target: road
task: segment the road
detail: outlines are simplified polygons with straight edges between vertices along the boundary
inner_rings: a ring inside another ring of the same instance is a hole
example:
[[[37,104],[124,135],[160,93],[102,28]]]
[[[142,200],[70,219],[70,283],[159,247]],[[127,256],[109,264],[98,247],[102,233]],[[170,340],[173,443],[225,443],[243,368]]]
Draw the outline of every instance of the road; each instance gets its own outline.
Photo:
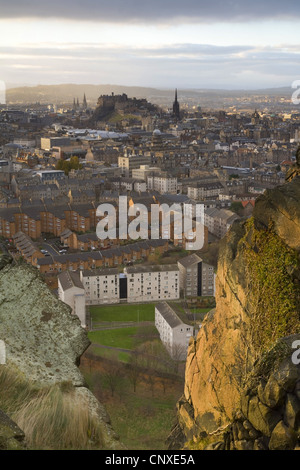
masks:
[[[56,248],[55,248],[49,243],[44,242],[42,246],[42,249],[47,250],[50,255],[55,256],[60,255],[60,254]]]

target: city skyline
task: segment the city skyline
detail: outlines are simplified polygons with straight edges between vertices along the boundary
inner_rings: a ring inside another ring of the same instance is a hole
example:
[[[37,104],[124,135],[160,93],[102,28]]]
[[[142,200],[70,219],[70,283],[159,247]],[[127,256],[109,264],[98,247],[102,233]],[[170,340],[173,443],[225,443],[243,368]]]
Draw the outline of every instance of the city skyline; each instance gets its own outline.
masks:
[[[187,0],[184,4],[176,0],[163,2],[111,1],[62,2],[25,2],[16,1],[8,3],[0,0],[1,14],[0,27],[1,35],[0,58],[1,80],[10,85],[28,85],[70,83],[112,84],[157,87],[236,89],[250,89],[289,86],[299,78],[298,69],[300,50],[299,40],[294,32],[300,27],[300,4],[294,1],[270,2],[220,1],[216,0],[207,4],[202,1]]]

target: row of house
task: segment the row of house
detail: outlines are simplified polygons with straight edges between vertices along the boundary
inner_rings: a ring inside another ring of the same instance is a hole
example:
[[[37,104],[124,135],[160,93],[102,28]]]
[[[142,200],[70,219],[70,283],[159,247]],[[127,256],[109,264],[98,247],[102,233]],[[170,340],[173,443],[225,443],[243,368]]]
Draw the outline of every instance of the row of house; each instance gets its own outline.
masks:
[[[193,254],[172,265],[138,265],[124,268],[120,271],[118,267],[110,267],[99,269],[78,269],[76,273],[68,271],[64,271],[58,275],[58,288],[59,298],[70,306],[75,314],[75,306],[78,314],[78,305],[82,303],[76,296],[84,295],[86,305],[92,305],[115,304],[123,302],[132,303],[142,302],[141,303],[177,300],[184,291],[184,296],[194,297],[201,296],[214,296],[215,282],[214,268],[204,263],[198,255]],[[79,315],[81,319],[85,317],[82,309]]]
[[[41,273],[46,274],[58,274],[67,270],[73,271],[82,270],[92,270],[100,268],[115,267],[145,260],[152,255],[161,255],[169,249],[169,244],[167,240],[147,240],[142,242],[138,242],[123,246],[115,247],[109,249],[89,252],[81,252],[54,256],[52,255],[32,260],[32,264],[38,268]]]
[[[120,243],[118,239],[99,239],[96,233],[87,233],[79,235],[75,232],[73,232],[69,229],[65,229],[60,235],[60,240],[63,246],[75,250],[87,251],[105,249],[118,245]]]
[[[98,220],[96,216],[97,207],[93,204],[87,204],[75,205],[69,204],[61,206],[57,206],[49,204],[43,204],[34,206],[27,205],[8,208],[0,209],[0,235],[7,238],[13,237],[16,233],[21,231],[35,240],[40,237],[42,233],[50,233],[58,237],[66,228],[80,232],[87,232],[96,227]]]
[[[210,182],[206,183],[202,182],[201,183],[197,183],[190,186],[188,186],[188,197],[194,200],[198,201],[202,201],[206,199],[213,198],[218,198],[220,195],[225,194],[225,189],[221,182]]]

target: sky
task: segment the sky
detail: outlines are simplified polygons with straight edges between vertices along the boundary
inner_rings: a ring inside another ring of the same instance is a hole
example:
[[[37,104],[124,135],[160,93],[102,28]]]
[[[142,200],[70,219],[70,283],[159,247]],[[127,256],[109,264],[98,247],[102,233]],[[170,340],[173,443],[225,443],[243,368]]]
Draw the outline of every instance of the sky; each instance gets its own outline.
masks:
[[[151,0],[54,0],[45,2],[41,0],[0,0],[0,81],[8,86],[69,83],[88,84],[108,84],[162,88],[182,88],[251,89],[289,86],[300,78],[300,0],[271,1],[255,0]]]

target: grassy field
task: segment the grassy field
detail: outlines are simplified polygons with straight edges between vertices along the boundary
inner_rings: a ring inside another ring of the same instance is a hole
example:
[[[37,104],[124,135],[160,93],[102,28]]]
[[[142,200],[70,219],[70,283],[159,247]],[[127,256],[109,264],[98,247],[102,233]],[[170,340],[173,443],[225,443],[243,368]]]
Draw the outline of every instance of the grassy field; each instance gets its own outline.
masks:
[[[94,354],[108,359],[117,357],[119,361],[128,362],[131,353],[120,351],[119,349],[133,350],[141,344],[158,336],[158,332],[154,326],[155,312],[155,308],[154,304],[142,304],[138,305],[95,306],[90,307],[90,312],[94,331],[89,332],[88,336],[92,344],[91,349]],[[96,345],[107,346],[107,348],[99,347]],[[141,325],[145,322],[149,322],[149,324]],[[111,329],[104,329],[104,327],[111,327]],[[126,327],[123,323],[129,323]],[[116,350],[110,348],[118,348]],[[118,329],[118,322],[120,326]]]
[[[153,325],[149,325],[142,328],[136,327],[116,328],[108,330],[93,331],[88,334],[90,340],[95,343],[111,347],[115,347],[123,349],[133,349],[146,340],[150,337],[154,337],[159,336],[156,329]]]
[[[114,428],[127,448],[137,450],[165,450],[166,446],[165,442],[175,422],[176,402],[180,395],[176,396],[149,397],[145,396],[146,394],[140,390],[138,394],[124,397],[123,403],[119,403],[118,407],[111,401],[105,403],[106,408],[111,418],[112,424]]]
[[[121,322],[139,322],[150,321],[154,322],[155,316],[155,308],[154,304],[141,304],[137,305],[127,305],[105,306],[91,306],[90,309],[91,317],[93,322],[112,322],[116,321]]]
[[[158,333],[154,325],[155,313],[154,304],[142,304],[140,305],[124,305],[97,307],[90,307],[90,311],[94,330],[88,333],[92,344],[88,350],[86,356],[81,359],[81,370],[92,391],[105,406],[110,416],[113,428],[119,434],[121,442],[129,449],[136,450],[166,450],[166,440],[173,426],[176,413],[176,403],[182,394],[183,390],[183,374],[179,375],[172,368],[173,364],[165,361],[170,360],[160,341]],[[135,372],[139,370],[139,378],[135,388],[130,370]],[[140,355],[143,350],[145,356],[136,356],[122,349],[132,351],[137,349]],[[138,370],[133,362],[138,357]],[[113,393],[111,387],[111,380],[115,381]]]
[[[101,359],[99,365],[94,361],[90,366],[87,360],[82,360],[81,370],[91,389],[101,403],[103,403],[110,416],[112,425],[114,429],[120,437],[120,441],[130,450],[166,450],[165,442],[173,427],[176,415],[176,403],[183,392],[183,379],[165,377],[165,388],[161,384],[161,379],[157,378],[154,387],[149,386],[145,369],[145,375],[140,379],[134,393],[132,384],[126,375],[121,373],[113,395],[106,380],[106,370],[110,370],[111,362]]]

